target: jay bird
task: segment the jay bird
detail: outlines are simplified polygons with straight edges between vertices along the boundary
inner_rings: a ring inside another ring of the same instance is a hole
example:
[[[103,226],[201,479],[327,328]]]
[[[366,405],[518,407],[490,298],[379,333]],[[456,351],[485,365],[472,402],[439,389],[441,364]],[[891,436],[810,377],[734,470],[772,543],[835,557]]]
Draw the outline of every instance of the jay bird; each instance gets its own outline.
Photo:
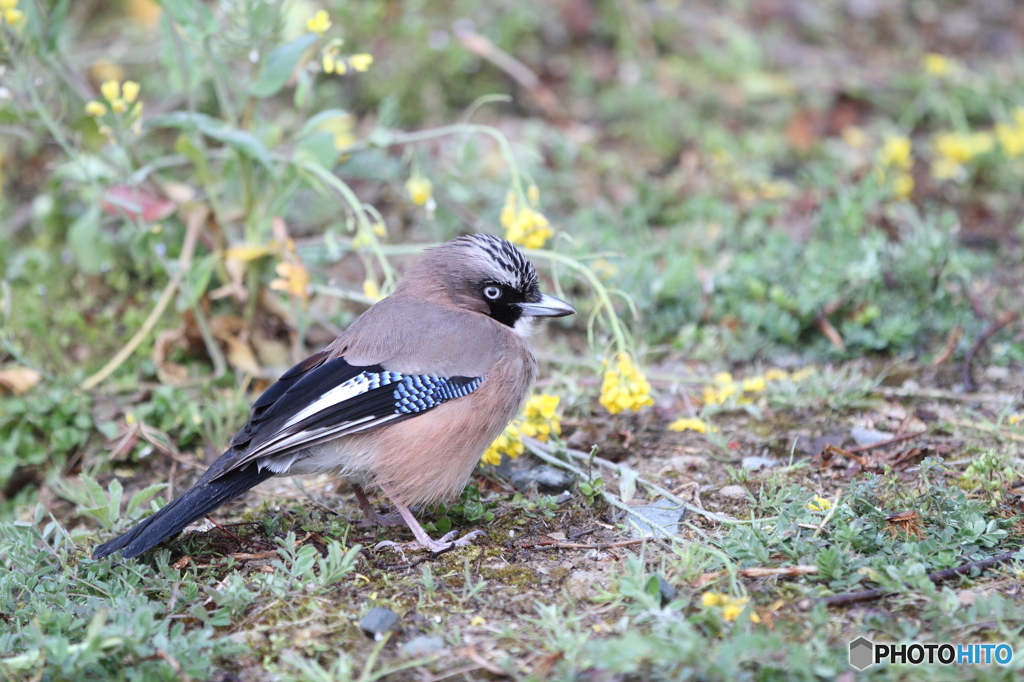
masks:
[[[95,548],[93,559],[119,552],[126,558],[135,557],[182,531],[188,525],[270,477],[331,472],[350,480],[368,522],[379,522],[362,489],[373,486],[388,496],[420,546],[434,552],[469,543],[471,534],[454,541],[455,531],[435,541],[426,534],[409,508],[459,495],[484,451],[518,412],[538,371],[528,339],[534,318],[575,314],[573,306],[539,291],[536,271],[520,250],[506,240],[484,234],[464,236],[427,251],[405,275],[393,293],[364,312],[329,346],[287,371],[254,402],[250,419],[195,486],[125,533]]]

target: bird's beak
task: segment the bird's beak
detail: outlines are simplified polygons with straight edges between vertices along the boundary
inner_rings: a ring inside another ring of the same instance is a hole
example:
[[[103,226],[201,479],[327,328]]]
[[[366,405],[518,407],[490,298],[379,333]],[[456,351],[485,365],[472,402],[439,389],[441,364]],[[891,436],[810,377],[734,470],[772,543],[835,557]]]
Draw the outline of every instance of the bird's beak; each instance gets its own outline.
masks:
[[[542,295],[540,301],[532,303],[527,302],[518,304],[521,310],[523,315],[535,317],[561,317],[577,313],[575,308],[569,304],[552,296]]]

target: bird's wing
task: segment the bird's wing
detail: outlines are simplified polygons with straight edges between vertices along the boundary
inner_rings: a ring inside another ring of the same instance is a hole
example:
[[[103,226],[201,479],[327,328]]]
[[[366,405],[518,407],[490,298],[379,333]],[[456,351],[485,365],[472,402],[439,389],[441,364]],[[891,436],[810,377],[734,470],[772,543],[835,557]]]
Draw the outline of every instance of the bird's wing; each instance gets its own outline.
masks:
[[[342,436],[374,429],[415,416],[449,401],[471,393],[481,385],[483,377],[451,376],[445,377],[432,374],[409,374],[385,370],[381,365],[353,366],[343,357],[329,359],[326,351],[311,357],[288,371],[254,403],[250,420],[233,439],[229,448],[204,475],[203,480],[210,481],[260,458],[284,454]]]

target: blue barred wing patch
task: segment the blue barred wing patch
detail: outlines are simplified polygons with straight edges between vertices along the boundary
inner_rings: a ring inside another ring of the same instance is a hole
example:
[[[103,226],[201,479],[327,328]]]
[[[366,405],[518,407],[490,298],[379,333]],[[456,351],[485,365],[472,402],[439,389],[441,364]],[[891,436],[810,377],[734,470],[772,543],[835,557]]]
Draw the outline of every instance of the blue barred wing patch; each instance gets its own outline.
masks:
[[[405,375],[394,391],[396,405],[395,412],[403,414],[412,414],[431,409],[445,402],[467,395],[477,389],[484,380],[480,377],[439,377],[431,375]]]

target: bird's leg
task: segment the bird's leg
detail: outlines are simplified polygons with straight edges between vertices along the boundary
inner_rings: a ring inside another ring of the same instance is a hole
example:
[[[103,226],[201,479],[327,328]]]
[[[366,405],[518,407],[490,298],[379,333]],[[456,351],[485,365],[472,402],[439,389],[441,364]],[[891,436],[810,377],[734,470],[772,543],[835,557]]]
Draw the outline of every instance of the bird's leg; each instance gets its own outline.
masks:
[[[365,492],[361,486],[355,483],[351,483],[351,486],[364,515],[364,519],[354,524],[358,527],[389,526],[395,526],[402,525],[404,521],[400,515],[388,514],[383,516],[377,513],[371,504]]]
[[[414,535],[415,543],[408,543],[414,548],[421,547],[431,552],[440,552],[454,547],[469,546],[473,538],[479,535],[484,535],[483,531],[473,531],[460,538],[456,539],[457,531],[451,531],[438,540],[432,540],[419,523],[409,508],[397,497],[386,489],[383,490],[390,498],[400,515]],[[389,547],[398,548],[402,546],[392,542],[381,542],[374,548]]]

